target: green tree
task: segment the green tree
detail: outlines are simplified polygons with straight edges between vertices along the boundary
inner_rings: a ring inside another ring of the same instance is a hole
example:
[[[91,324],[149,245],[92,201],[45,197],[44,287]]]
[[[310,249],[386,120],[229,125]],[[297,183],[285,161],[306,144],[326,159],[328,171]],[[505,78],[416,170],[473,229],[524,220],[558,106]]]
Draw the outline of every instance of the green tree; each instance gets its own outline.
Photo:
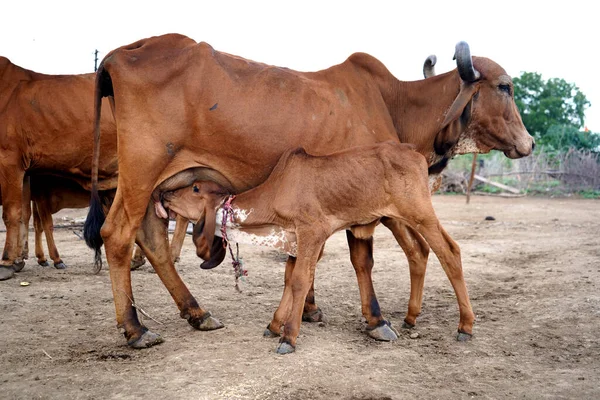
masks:
[[[570,147],[593,149],[599,145],[600,139],[597,134],[578,131],[584,126],[584,112],[591,104],[577,86],[562,79],[554,78],[544,81],[540,73],[523,72],[520,77],[514,78],[515,94],[515,101],[520,111],[524,123],[529,132],[534,136],[539,144],[550,146],[557,150]]]

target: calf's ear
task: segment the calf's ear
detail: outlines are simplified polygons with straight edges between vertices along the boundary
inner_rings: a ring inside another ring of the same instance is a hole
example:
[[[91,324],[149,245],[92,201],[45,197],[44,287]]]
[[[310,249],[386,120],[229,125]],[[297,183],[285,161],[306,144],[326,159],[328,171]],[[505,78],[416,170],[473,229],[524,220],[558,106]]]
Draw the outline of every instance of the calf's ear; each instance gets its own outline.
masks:
[[[435,138],[434,144],[434,148],[437,154],[442,155],[446,154],[448,150],[458,142],[460,134],[464,131],[471,117],[471,103],[479,88],[478,84],[474,83],[470,83],[462,82],[461,89],[458,95],[449,109],[438,133]]]
[[[211,269],[221,264],[224,259],[226,255],[226,251],[222,237],[217,236],[213,242],[212,247],[210,251],[210,259],[203,262],[200,266],[203,269]]]

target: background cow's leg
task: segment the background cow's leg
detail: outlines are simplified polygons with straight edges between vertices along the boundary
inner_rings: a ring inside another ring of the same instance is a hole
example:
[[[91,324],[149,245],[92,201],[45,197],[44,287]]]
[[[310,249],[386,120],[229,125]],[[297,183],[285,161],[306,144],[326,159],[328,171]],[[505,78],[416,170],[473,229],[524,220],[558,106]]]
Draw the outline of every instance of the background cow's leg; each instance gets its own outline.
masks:
[[[171,244],[170,250],[172,259],[175,263],[179,261],[182,248],[185,237],[187,232],[187,228],[189,224],[188,219],[177,214],[176,219],[176,224],[172,239]]]
[[[286,354],[294,351],[301,324],[305,300],[314,278],[315,268],[319,258],[327,236],[319,234],[311,229],[304,233],[297,232],[298,244],[298,255],[290,277],[289,284],[292,294],[292,304],[284,325],[283,335],[277,348],[278,354]]]
[[[146,263],[146,259],[144,254],[141,248],[137,245],[136,245],[134,250],[133,257],[131,260],[131,263],[130,268],[132,271],[137,269],[144,265]]]
[[[273,318],[264,333],[264,337],[276,337],[280,336],[282,326],[288,318],[290,311],[291,313],[292,299],[292,291],[290,282],[296,261],[296,257],[289,256],[286,262],[284,282],[284,291],[279,305],[274,314]]]
[[[153,204],[149,204],[141,228],[137,234],[137,242],[152,265],[179,308],[181,317],[187,320],[190,325],[199,330],[212,330],[222,328],[223,324],[211,316],[210,312],[203,310],[189,291],[185,284],[181,279],[174,266],[169,247],[168,236],[167,232],[168,220],[162,219],[156,216]]]
[[[56,269],[65,269],[66,266],[60,257],[54,238],[54,227],[51,206],[48,198],[37,199],[37,209],[44,233],[46,238],[46,242],[50,258],[53,260],[53,264]]]
[[[6,229],[6,235],[5,244],[0,263],[0,280],[9,279],[13,277],[15,271],[18,272],[24,267],[24,262],[19,251],[19,243],[21,224],[23,223],[22,218],[23,188],[24,171],[17,168],[13,165],[5,167],[0,166],[3,169],[0,174],[0,186],[2,189],[2,199],[3,203],[2,212],[2,216]]]
[[[367,322],[367,333],[374,339],[385,341],[392,341],[398,339],[398,333],[391,326],[391,324],[382,317],[378,301],[374,289],[371,276],[372,269],[374,265],[373,254],[373,238],[365,239],[357,239],[349,229],[346,233],[350,251],[350,256],[352,264],[355,270],[358,282],[361,300],[362,313]]]
[[[29,251],[28,241],[29,235],[29,223],[31,219],[32,210],[31,209],[31,198],[30,177],[25,175],[23,186],[22,209],[22,223],[20,228],[20,232],[19,251],[23,260],[27,260]]]
[[[50,265],[49,264],[44,253],[42,236],[43,232],[43,228],[41,220],[38,209],[37,202],[33,202],[33,217],[35,240],[35,253],[37,260],[38,264],[45,267]]]
[[[424,282],[429,252],[429,246],[422,236],[411,227],[397,220],[389,218],[385,218],[381,221],[387,228],[391,230],[394,236],[408,258],[411,284],[408,311],[404,320],[403,327],[409,329],[415,326],[417,317],[421,312]]]

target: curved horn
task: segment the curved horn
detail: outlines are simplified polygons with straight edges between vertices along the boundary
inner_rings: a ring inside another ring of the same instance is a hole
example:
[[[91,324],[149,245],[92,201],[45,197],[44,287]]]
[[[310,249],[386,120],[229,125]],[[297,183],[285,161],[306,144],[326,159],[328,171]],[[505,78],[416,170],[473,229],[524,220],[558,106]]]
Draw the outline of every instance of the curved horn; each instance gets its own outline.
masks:
[[[467,43],[463,41],[456,44],[454,59],[457,61],[457,66],[459,74],[462,80],[468,82],[474,82],[480,78],[480,73],[474,69],[471,56],[469,47]]]
[[[423,66],[423,74],[425,79],[430,77],[435,76],[435,65],[437,61],[437,57],[435,55],[431,55],[426,58],[426,59]]]

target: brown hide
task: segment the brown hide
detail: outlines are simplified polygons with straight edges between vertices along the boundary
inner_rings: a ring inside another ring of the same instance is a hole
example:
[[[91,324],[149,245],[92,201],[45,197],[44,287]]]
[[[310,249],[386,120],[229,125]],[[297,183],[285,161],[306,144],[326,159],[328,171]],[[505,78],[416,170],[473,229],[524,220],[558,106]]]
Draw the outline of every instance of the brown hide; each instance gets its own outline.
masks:
[[[3,215],[7,228],[6,242],[1,265],[11,265],[17,257],[17,226],[22,224],[20,200],[23,188],[22,184],[25,172],[34,173],[44,172],[80,180],[89,180],[91,176],[93,141],[93,106],[94,74],[74,75],[46,75],[27,70],[13,64],[6,58],[0,56],[0,150],[2,154],[0,161],[0,184],[3,194]],[[105,113],[102,123],[102,141],[103,153],[99,165],[99,174],[101,179],[114,177],[117,172],[116,129],[111,113]]]

